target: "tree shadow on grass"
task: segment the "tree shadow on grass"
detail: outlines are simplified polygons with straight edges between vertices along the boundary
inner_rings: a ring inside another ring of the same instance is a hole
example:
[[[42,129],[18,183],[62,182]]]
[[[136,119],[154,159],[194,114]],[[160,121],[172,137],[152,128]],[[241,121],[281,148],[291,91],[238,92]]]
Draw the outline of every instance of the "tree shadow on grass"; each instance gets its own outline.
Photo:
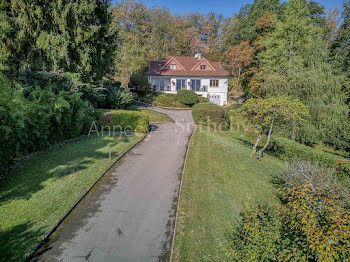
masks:
[[[0,231],[0,261],[22,261],[24,257],[28,255],[28,247],[34,248],[35,245],[40,242],[43,236],[43,231],[40,229],[32,230],[32,223],[24,223],[15,226],[7,231]]]
[[[9,174],[4,179],[0,181],[0,203],[2,204],[8,201],[19,199],[29,199],[35,193],[41,190],[45,187],[45,183],[50,179],[60,179],[66,176],[74,175],[77,172],[86,169],[98,159],[109,159],[109,152],[102,152],[101,149],[108,147],[113,148],[116,144],[129,142],[128,136],[124,136],[120,138],[110,139],[103,139],[97,136],[91,137],[85,136],[76,141],[49,149],[34,156],[30,161],[26,161],[24,165],[14,170]],[[111,149],[111,158],[118,156],[122,152],[116,152]]]

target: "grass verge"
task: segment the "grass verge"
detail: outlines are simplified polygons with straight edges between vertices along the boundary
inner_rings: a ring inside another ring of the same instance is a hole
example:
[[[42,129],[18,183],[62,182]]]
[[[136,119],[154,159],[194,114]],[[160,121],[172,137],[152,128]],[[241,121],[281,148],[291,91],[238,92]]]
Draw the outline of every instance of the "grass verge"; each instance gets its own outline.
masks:
[[[184,176],[176,234],[173,261],[225,261],[224,251],[221,247],[226,238],[226,234],[230,231],[231,227],[239,222],[239,214],[245,202],[250,200],[273,205],[279,201],[276,195],[276,189],[271,181],[272,175],[280,171],[283,167],[283,162],[266,154],[261,160],[254,160],[249,157],[251,150],[250,146],[234,138],[231,134],[200,131],[198,128],[193,136],[188,155]]]
[[[44,237],[64,215],[113,162],[115,158],[127,151],[131,146],[144,137],[140,134],[115,138],[109,137],[85,136],[76,141],[58,146],[37,154],[7,175],[0,183],[0,261],[19,261],[24,259],[29,253]],[[111,160],[108,158],[111,151]]]
[[[150,122],[153,123],[160,123],[169,121],[170,119],[167,115],[160,113],[150,109],[148,109],[142,106],[132,105],[131,105],[126,109],[130,110],[139,111],[146,113],[150,118]]]

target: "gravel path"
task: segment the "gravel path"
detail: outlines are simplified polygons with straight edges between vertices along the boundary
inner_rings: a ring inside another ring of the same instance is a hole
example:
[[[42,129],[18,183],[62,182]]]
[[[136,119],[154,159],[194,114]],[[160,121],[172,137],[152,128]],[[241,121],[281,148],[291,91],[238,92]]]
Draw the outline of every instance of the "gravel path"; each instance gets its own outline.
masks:
[[[191,111],[168,110],[150,107],[149,108],[168,115],[173,121],[154,126],[152,131],[139,145],[129,152],[78,206],[60,227],[47,244],[41,249],[33,260],[38,261],[109,261],[118,262],[131,261],[135,262],[168,261],[175,216],[176,201],[178,193],[181,172],[187,143],[193,128],[193,123]]]

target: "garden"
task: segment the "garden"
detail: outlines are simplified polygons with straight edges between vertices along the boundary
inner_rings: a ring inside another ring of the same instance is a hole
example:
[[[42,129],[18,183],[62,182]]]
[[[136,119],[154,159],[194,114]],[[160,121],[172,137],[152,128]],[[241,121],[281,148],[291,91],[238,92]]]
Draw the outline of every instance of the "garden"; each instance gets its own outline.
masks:
[[[177,92],[177,94],[173,94],[159,93],[148,92],[145,94],[138,96],[138,101],[142,102],[156,106],[165,108],[184,109],[191,109],[195,105],[199,103],[207,103],[207,98],[200,96],[198,96],[195,92],[190,90],[182,89]]]
[[[349,193],[350,181],[350,162],[344,159],[349,156],[343,151],[328,152],[289,139],[279,128],[286,121],[306,117],[305,110],[299,102],[286,97],[262,101],[253,99],[242,106],[234,106],[224,109],[212,104],[199,104],[193,107],[193,117],[198,126],[192,137],[184,171],[175,239],[174,261],[346,261],[350,256],[350,197]],[[276,109],[282,100],[284,112]]]

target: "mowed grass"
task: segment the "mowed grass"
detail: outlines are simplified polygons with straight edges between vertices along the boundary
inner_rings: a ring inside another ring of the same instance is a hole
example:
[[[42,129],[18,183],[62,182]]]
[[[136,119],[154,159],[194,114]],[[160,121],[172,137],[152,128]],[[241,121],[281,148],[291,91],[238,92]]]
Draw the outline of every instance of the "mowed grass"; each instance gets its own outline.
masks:
[[[146,113],[150,118],[150,122],[153,123],[160,123],[169,121],[170,119],[167,115],[154,111],[150,109],[148,109],[142,106],[132,105],[131,105],[126,109],[130,110],[139,111]]]
[[[87,190],[112,164],[114,159],[126,151],[144,136],[140,134],[115,138],[109,137],[85,136],[76,141],[61,145],[35,155],[10,174],[0,181],[0,261],[21,261],[43,238]],[[111,152],[112,160],[109,159],[109,152]]]
[[[279,160],[266,154],[261,160],[254,160],[250,158],[251,147],[244,142],[238,140],[228,133],[214,133],[197,129],[194,134],[191,143],[185,168],[175,240],[174,261],[188,262],[217,261],[226,261],[223,247],[232,226],[237,225],[243,205],[248,201],[256,201],[270,205],[277,205],[279,201],[276,195],[276,190],[272,182],[272,176],[282,170],[284,164]]]

